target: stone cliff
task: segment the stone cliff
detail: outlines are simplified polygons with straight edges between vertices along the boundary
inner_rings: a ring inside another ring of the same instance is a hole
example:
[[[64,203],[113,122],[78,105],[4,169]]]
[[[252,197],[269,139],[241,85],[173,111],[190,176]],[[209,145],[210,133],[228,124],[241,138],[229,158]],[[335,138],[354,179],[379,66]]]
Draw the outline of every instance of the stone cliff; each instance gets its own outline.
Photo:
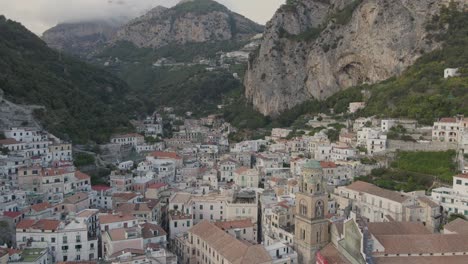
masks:
[[[345,88],[361,84],[378,82],[401,73],[424,53],[431,51],[441,45],[431,41],[425,29],[427,21],[440,10],[441,1],[437,0],[303,0],[291,0],[281,7],[267,25],[263,41],[258,51],[251,55],[245,80],[246,96],[261,113],[274,116],[309,99],[324,99]]]
[[[224,6],[212,0],[194,0],[192,1],[183,1],[171,8],[157,7],[152,10],[143,16],[135,19],[120,29],[115,36],[113,41],[129,41],[140,47],[159,47],[171,44],[182,44],[190,42],[202,42],[232,40],[242,40],[247,39],[263,31],[263,27],[244,17],[236,13],[232,12]]]
[[[120,25],[118,22],[99,21],[95,21],[93,22],[69,23],[60,24],[44,32],[42,38],[49,46],[55,49],[69,52],[78,55],[88,55],[102,47],[113,37]]]

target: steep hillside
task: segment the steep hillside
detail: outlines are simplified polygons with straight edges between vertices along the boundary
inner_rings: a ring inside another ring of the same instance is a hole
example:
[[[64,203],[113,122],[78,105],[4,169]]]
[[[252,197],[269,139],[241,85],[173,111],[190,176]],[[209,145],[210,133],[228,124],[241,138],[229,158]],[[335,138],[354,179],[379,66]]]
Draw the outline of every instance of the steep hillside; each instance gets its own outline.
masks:
[[[126,99],[128,88],[126,84],[107,72],[58,53],[50,48],[34,34],[30,32],[20,24],[0,16],[0,86],[5,94],[5,98],[16,103],[40,105],[45,106],[46,111],[40,111],[35,114],[45,127],[52,132],[63,138],[72,140],[76,143],[85,143],[89,140],[100,142],[107,140],[110,134],[117,131],[129,129],[128,116],[132,109]]]
[[[94,53],[96,50],[100,50],[114,35],[121,24],[117,22],[101,21],[91,21],[93,22],[71,23],[66,23],[60,24],[44,32],[42,38],[50,47],[58,50],[62,50],[75,55],[82,56],[87,56]]]
[[[165,8],[160,6],[155,8],[143,16],[135,19],[127,24],[119,30],[113,39],[113,42],[120,41],[129,41],[140,47],[161,47],[170,44],[198,43],[203,42],[231,40],[246,40],[263,31],[263,27],[244,17],[231,11],[224,6],[213,0],[192,0],[190,1],[183,1],[171,8]]]
[[[246,96],[261,113],[274,116],[303,102],[312,98],[323,100],[343,89],[365,83],[375,83],[400,74],[422,55],[440,47],[440,43],[429,38],[426,26],[431,17],[439,12],[441,3],[449,1],[427,0],[414,1],[404,0],[391,1],[385,0],[355,0],[351,1],[337,0],[324,1],[320,0],[290,0],[281,7],[267,25],[262,46],[251,58],[245,80]]]

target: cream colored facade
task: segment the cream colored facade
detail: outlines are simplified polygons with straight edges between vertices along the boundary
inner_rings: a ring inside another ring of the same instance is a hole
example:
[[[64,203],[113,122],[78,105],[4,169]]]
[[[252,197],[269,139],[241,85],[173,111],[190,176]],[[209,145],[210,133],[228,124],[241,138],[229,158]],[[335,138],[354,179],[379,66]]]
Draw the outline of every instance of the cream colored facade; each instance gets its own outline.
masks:
[[[328,195],[326,191],[326,185],[322,168],[318,161],[310,161],[304,165],[301,183],[301,187],[300,192],[296,194],[295,227],[295,239],[294,243],[298,256],[299,263],[315,263],[315,255],[318,250],[329,242],[328,220],[325,217],[328,200]]]

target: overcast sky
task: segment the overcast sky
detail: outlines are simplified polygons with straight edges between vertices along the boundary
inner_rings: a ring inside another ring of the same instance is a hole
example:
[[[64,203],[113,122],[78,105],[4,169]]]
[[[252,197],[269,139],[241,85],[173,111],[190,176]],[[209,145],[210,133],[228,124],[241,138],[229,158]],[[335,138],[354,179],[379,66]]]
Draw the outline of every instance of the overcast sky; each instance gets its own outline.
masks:
[[[73,22],[100,19],[114,17],[128,17],[133,18],[158,5],[162,5],[168,7],[175,5],[180,0],[0,0],[0,13],[13,20],[19,21],[29,29],[39,35],[50,27],[62,22]],[[243,15],[259,23],[263,24],[270,19],[278,7],[286,1],[284,0],[216,0],[234,11]]]

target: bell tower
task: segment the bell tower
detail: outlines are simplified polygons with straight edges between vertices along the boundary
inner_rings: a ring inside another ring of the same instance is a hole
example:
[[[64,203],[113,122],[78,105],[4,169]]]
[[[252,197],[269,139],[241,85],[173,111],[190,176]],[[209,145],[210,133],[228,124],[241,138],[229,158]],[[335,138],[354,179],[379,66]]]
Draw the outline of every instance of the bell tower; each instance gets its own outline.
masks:
[[[319,161],[310,161],[304,165],[301,179],[300,192],[296,194],[295,227],[295,247],[299,257],[299,263],[315,263],[315,253],[329,242],[329,236],[328,221],[325,217],[327,209],[328,196],[322,168]]]

